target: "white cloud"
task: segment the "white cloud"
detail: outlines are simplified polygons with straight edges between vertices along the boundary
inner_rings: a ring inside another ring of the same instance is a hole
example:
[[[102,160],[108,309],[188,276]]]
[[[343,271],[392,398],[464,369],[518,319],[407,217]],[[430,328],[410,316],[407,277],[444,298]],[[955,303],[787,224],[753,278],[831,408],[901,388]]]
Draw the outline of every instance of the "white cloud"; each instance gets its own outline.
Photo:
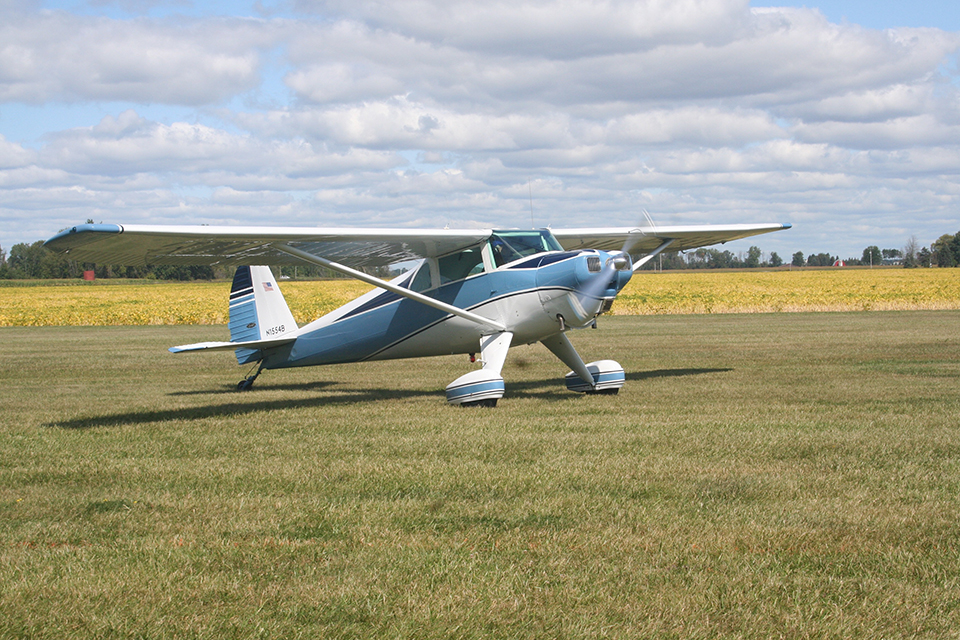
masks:
[[[274,45],[278,37],[268,24],[252,20],[215,20],[183,23],[154,21],[143,19],[123,21],[81,17],[58,11],[29,14],[5,14],[0,27],[0,102],[42,103],[47,101],[118,100],[136,102],[196,105],[220,102],[259,85],[260,48]]]
[[[36,154],[23,148],[21,145],[8,142],[4,136],[0,135],[0,170],[20,168],[26,165],[31,164],[35,161]]]
[[[509,0],[448,2],[441,0],[401,0],[354,2],[347,0],[298,0],[297,6],[326,15],[333,14],[350,16],[380,29],[437,44],[441,43],[466,51],[497,55],[546,56],[554,58],[574,58],[642,48],[666,42],[717,42],[738,26],[748,6],[747,0],[569,0],[561,3],[541,0],[518,2]]]
[[[374,225],[451,224],[528,225],[531,191],[538,224],[634,224],[644,206],[661,222],[794,221],[794,231],[764,238],[764,248],[841,252],[864,242],[896,246],[892,234],[940,235],[960,204],[960,90],[947,71],[960,48],[960,34],[931,29],[869,30],[853,24],[833,24],[813,9],[750,9],[747,0],[611,0],[294,2],[301,19],[255,17],[130,19],[88,17],[0,2],[0,244],[24,240],[46,219],[49,232],[89,217],[102,220]],[[41,139],[20,144],[15,124],[4,120],[3,103],[83,105],[86,114],[69,123],[49,122]],[[151,0],[102,0],[105,7],[145,12],[162,6]]]
[[[333,153],[302,140],[265,140],[246,135],[239,135],[200,124],[177,123],[166,125],[144,119],[131,109],[115,117],[107,116],[97,125],[89,128],[69,130],[53,135],[41,154],[49,165],[77,174],[130,175],[154,172],[173,174],[184,177],[211,172],[221,176],[232,174],[245,180],[280,176],[290,178],[315,177],[354,171],[380,171],[394,167],[400,161],[389,153],[352,149]]]

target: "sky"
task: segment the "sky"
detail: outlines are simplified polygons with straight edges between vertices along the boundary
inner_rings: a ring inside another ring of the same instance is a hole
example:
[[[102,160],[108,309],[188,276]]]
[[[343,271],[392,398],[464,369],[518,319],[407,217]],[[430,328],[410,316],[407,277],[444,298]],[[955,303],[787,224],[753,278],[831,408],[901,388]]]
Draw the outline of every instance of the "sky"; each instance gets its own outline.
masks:
[[[362,227],[574,227],[638,225],[649,216],[657,225],[790,222],[791,230],[727,245],[736,253],[754,244],[787,258],[796,251],[858,258],[867,245],[901,249],[912,235],[921,246],[960,228],[960,2],[879,3],[849,0],[805,4],[740,0],[256,0],[0,0],[0,247],[48,238],[61,229],[84,222]]]

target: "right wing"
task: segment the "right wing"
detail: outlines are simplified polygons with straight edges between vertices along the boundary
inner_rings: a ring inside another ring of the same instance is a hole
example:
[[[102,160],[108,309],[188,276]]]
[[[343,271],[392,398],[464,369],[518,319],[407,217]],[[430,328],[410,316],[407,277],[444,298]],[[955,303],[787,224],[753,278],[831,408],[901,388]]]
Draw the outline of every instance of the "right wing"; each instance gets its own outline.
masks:
[[[792,228],[790,224],[773,223],[769,224],[704,225],[686,225],[607,228],[551,229],[552,233],[566,250],[587,249],[599,249],[609,251],[625,250],[632,255],[641,255],[651,253],[668,241],[672,241],[669,247],[669,251],[682,251],[726,242],[780,230]]]

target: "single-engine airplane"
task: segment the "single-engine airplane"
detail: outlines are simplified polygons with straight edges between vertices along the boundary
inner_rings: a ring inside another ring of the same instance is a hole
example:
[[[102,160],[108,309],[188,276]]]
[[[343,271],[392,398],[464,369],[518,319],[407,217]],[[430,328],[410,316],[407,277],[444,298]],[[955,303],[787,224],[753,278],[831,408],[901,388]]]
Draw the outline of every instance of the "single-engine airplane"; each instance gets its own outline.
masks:
[[[634,272],[662,252],[687,250],[789,228],[790,224],[514,230],[363,229],[82,224],[56,234],[44,246],[78,261],[126,265],[237,265],[229,299],[230,342],[208,342],[172,347],[171,352],[234,350],[239,365],[260,363],[255,373],[238,383],[238,390],[248,390],[263,370],[339,363],[458,354],[479,354],[482,367],[464,374],[445,387],[450,404],[494,406],[504,394],[503,366],[510,345],[540,342],[571,370],[564,380],[569,391],[616,394],[626,381],[623,368],[613,359],[584,363],[566,335],[567,330],[595,326],[598,315],[607,312]],[[318,264],[375,286],[372,291],[302,327],[298,327],[267,265]],[[419,266],[389,281],[366,274],[360,268],[390,265],[419,258]]]

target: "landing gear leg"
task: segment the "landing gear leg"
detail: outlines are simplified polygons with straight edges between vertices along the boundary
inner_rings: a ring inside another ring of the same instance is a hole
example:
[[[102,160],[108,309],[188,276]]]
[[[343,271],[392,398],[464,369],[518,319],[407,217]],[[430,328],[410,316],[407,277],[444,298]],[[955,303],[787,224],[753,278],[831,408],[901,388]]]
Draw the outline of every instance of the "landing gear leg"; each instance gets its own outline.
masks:
[[[257,370],[255,374],[251,375],[240,381],[237,385],[237,391],[247,391],[252,389],[254,382],[263,370],[261,365]]]

